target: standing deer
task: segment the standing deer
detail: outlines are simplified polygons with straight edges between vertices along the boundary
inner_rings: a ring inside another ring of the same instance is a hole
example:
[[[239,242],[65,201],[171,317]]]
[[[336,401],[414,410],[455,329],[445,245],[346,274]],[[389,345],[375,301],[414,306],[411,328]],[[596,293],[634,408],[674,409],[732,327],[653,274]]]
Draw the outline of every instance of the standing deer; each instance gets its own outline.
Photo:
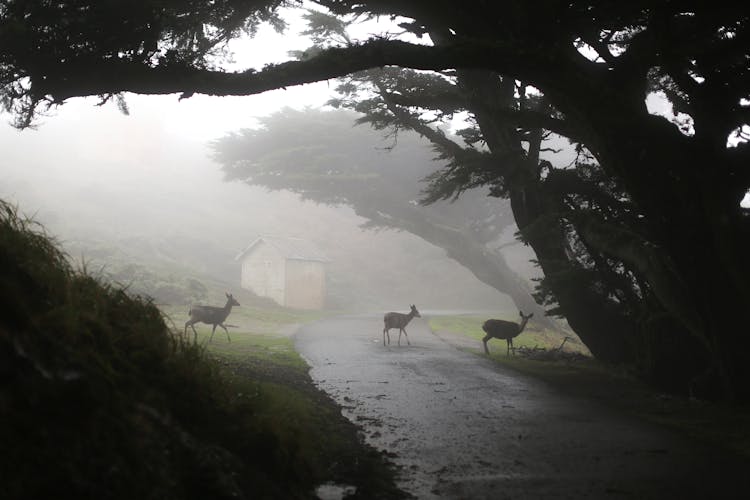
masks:
[[[187,333],[187,327],[190,326],[194,333],[194,342],[197,342],[197,333],[193,325],[199,322],[213,325],[211,336],[209,342],[210,344],[217,326],[222,327],[226,332],[229,342],[232,342],[227,329],[223,324],[230,313],[233,306],[241,306],[231,294],[226,293],[227,301],[225,307],[205,306],[198,305],[192,306],[189,312],[190,318],[185,324],[185,336]]]
[[[400,339],[402,331],[406,337],[408,345],[410,344],[405,328],[406,325],[410,322],[413,317],[422,317],[414,305],[410,305],[411,311],[407,314],[395,312],[389,312],[384,315],[383,344],[386,345],[386,334],[388,337],[388,344],[390,344],[390,339],[389,330],[393,328],[399,328],[399,333],[398,344],[400,347]]]
[[[492,338],[503,339],[507,340],[507,351],[506,355],[509,355],[510,350],[513,346],[513,339],[521,333],[525,327],[529,319],[533,316],[533,312],[526,317],[521,310],[519,313],[522,319],[520,324],[508,321],[496,319],[490,319],[485,322],[481,328],[487,333],[482,340],[486,354],[490,354],[486,343]]]

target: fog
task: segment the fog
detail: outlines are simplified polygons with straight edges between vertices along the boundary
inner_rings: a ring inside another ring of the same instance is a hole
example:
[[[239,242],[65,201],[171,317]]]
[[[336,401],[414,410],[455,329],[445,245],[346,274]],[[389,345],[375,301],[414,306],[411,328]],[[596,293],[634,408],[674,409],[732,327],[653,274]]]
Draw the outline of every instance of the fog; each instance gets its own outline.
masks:
[[[332,82],[321,82],[244,97],[213,97],[197,95],[190,97],[125,95],[129,114],[122,113],[112,101],[101,106],[96,98],[73,99],[40,119],[35,130],[18,131],[10,126],[11,116],[0,113],[0,198],[17,205],[20,211],[41,223],[79,265],[124,281],[133,291],[153,294],[154,289],[139,285],[145,275],[167,277],[167,281],[191,279],[214,283],[212,298],[221,300],[217,288],[239,289],[241,265],[234,259],[255,237],[265,234],[301,237],[315,243],[330,260],[326,272],[328,307],[363,310],[405,309],[414,302],[422,309],[504,310],[514,308],[508,297],[481,283],[474,275],[446,256],[444,251],[406,232],[361,230],[364,220],[345,207],[336,208],[300,201],[296,195],[223,181],[219,165],[210,158],[209,142],[239,129],[258,127],[258,119],[287,106],[298,109],[322,107],[332,95]],[[291,26],[283,36],[264,26],[250,46],[243,40],[233,41],[229,48],[235,54],[224,66],[244,69],[289,59],[288,51],[307,47],[310,41],[294,34],[304,29],[296,11],[286,13]],[[507,255],[515,270],[530,279],[538,274],[525,247],[517,244]],[[388,29],[384,21],[352,26],[351,36],[362,37]],[[383,143],[376,144],[362,155],[387,155]],[[179,302],[186,298],[163,294],[154,298],[164,303]],[[263,52],[249,49],[262,40]]]
[[[219,166],[211,159],[207,142],[239,128],[256,126],[254,118],[273,111],[268,94],[244,98],[207,98],[179,101],[176,96],[156,97],[127,96],[131,115],[123,115],[113,103],[97,107],[95,99],[75,99],[43,119],[36,130],[17,131],[8,125],[8,114],[0,128],[0,197],[42,224],[72,258],[93,271],[117,271],[130,264],[151,272],[225,284],[228,290],[239,288],[240,266],[234,257],[258,235],[267,234],[302,237],[315,243],[332,261],[327,265],[328,306],[355,309],[406,308],[414,302],[424,309],[496,310],[512,307],[506,296],[479,282],[472,274],[445,256],[445,252],[408,233],[391,231],[364,231],[359,227],[364,221],[346,207],[332,207],[303,202],[291,193],[266,191],[247,185],[223,181]],[[280,103],[319,106],[327,96],[304,89],[286,91]],[[138,292],[137,273],[121,275]],[[385,154],[381,144],[361,154]],[[170,297],[155,297],[168,302]]]

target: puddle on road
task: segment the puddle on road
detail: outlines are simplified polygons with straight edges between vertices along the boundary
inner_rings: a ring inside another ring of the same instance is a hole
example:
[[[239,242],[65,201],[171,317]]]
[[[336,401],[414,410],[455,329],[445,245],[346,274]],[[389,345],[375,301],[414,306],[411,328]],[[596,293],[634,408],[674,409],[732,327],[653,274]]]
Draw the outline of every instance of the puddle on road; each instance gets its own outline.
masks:
[[[319,486],[316,490],[316,495],[319,500],[341,500],[350,495],[354,494],[357,491],[355,486],[332,483],[326,483]]]

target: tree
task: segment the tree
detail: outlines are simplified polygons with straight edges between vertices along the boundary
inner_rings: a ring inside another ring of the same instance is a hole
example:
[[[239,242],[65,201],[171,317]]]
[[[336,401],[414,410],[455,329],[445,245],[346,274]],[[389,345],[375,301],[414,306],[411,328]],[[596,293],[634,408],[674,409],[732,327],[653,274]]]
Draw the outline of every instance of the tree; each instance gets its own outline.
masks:
[[[577,171],[556,168],[539,155],[549,147],[551,134],[534,124],[519,122],[510,112],[514,110],[532,110],[551,121],[559,119],[557,112],[538,95],[527,95],[524,89],[515,96],[516,83],[488,72],[463,70],[430,74],[395,68],[362,71],[346,79],[337,89],[343,96],[332,103],[366,114],[361,120],[379,129],[414,130],[430,140],[442,158],[448,162],[447,167],[431,176],[432,182],[423,201],[428,203],[447,198],[455,198],[474,186],[492,185],[492,196],[510,197],[515,217],[526,240],[534,249],[545,275],[538,294],[547,304],[554,305],[551,312],[565,317],[595,355],[605,362],[635,365],[642,374],[657,377],[662,384],[669,381],[683,382],[699,364],[682,354],[682,367],[670,362],[667,373],[657,373],[666,365],[665,356],[673,354],[673,349],[658,356],[659,364],[653,364],[651,353],[658,347],[639,318],[660,314],[663,308],[643,294],[648,289],[637,282],[635,273],[620,261],[614,261],[584,242],[582,235],[592,232],[581,221],[593,213],[610,222],[624,223],[632,209],[625,194],[584,157],[577,160]],[[346,24],[320,13],[311,13],[307,16],[316,46],[311,51],[321,51],[334,38],[350,43]],[[464,137],[463,146],[433,126],[441,118],[461,111],[470,111],[470,125],[459,133]]]
[[[331,47],[302,60],[239,73],[220,71],[210,57],[223,40],[265,16],[270,19],[280,2],[221,0],[206,2],[145,2],[139,10],[118,12],[115,20],[101,13],[123,2],[54,2],[7,0],[0,5],[0,86],[5,108],[16,111],[21,126],[28,125],[39,105],[63,103],[68,97],[86,95],[116,96],[120,92],[237,95],[341,76],[376,67],[393,66],[423,70],[479,70],[504,78],[467,83],[476,96],[493,84],[538,90],[555,115],[528,108],[505,108],[512,119],[562,135],[583,146],[614,191],[624,193],[630,216],[638,222],[627,226],[621,218],[603,219],[596,211],[579,213],[580,244],[629,268],[642,288],[639,298],[656,302],[662,310],[658,318],[646,318],[655,328],[657,358],[695,339],[689,351],[697,356],[708,381],[719,383],[728,397],[750,398],[749,340],[740,312],[750,305],[749,265],[745,250],[750,242],[750,218],[739,202],[750,187],[750,145],[747,140],[748,114],[750,14],[739,4],[665,1],[605,2],[575,1],[437,2],[424,0],[409,2],[322,0],[315,2],[337,14],[404,16],[401,26],[415,35],[431,35],[432,45],[378,38],[350,46]],[[650,92],[660,92],[688,121],[678,125],[649,112],[645,100]],[[500,157],[495,165],[521,177],[530,165]],[[532,189],[522,185],[517,214],[537,202]],[[666,372],[671,367],[655,360]]]
[[[543,315],[544,311],[533,300],[525,280],[512,270],[498,249],[500,236],[514,225],[508,205],[489,200],[483,190],[475,190],[453,203],[436,203],[426,208],[417,202],[420,196],[420,181],[439,169],[439,164],[432,161],[430,149],[411,132],[387,139],[366,127],[352,127],[359,115],[349,112],[284,109],[261,120],[259,128],[231,134],[213,142],[214,158],[221,164],[227,180],[238,180],[276,190],[289,190],[308,200],[331,205],[347,205],[367,221],[365,227],[371,229],[387,228],[409,232],[445,250],[447,254],[474,274],[480,281],[510,296],[521,310]]]

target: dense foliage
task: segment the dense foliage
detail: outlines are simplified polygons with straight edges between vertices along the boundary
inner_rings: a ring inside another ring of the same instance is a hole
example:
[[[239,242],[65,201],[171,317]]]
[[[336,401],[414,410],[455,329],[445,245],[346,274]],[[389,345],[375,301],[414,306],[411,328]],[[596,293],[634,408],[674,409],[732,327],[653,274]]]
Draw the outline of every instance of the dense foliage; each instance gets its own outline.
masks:
[[[520,232],[534,247],[548,280],[547,289],[569,322],[596,355],[611,362],[634,363],[656,381],[675,390],[750,400],[749,340],[741,313],[750,305],[750,267],[745,250],[750,246],[750,217],[739,203],[750,187],[750,144],[747,140],[750,105],[750,13],[741,3],[657,1],[612,2],[542,0],[493,2],[417,1],[408,2],[325,0],[314,2],[339,15],[388,15],[401,21],[402,29],[429,39],[424,45],[380,37],[350,45],[344,40],[296,61],[238,73],[211,67],[210,50],[237,21],[233,16],[271,10],[279,3],[230,0],[212,2],[144,3],[152,10],[122,11],[114,27],[92,1],[55,2],[6,0],[0,6],[0,86],[6,108],[16,110],[20,125],[27,125],[39,103],[59,103],[75,95],[114,95],[119,92],[247,94],[389,66],[440,71],[455,85],[478,127],[465,135],[469,145],[486,145],[488,155],[445,153],[451,165],[435,183],[437,197],[458,194],[466,186],[488,184],[496,195],[509,196]],[[539,135],[551,132],[569,138],[582,155],[574,168],[553,168],[539,156]],[[652,93],[662,94],[679,116],[675,122],[650,113],[645,99]],[[393,102],[422,94],[419,86],[414,93],[392,92]],[[230,15],[215,17],[205,11],[206,5]]]

